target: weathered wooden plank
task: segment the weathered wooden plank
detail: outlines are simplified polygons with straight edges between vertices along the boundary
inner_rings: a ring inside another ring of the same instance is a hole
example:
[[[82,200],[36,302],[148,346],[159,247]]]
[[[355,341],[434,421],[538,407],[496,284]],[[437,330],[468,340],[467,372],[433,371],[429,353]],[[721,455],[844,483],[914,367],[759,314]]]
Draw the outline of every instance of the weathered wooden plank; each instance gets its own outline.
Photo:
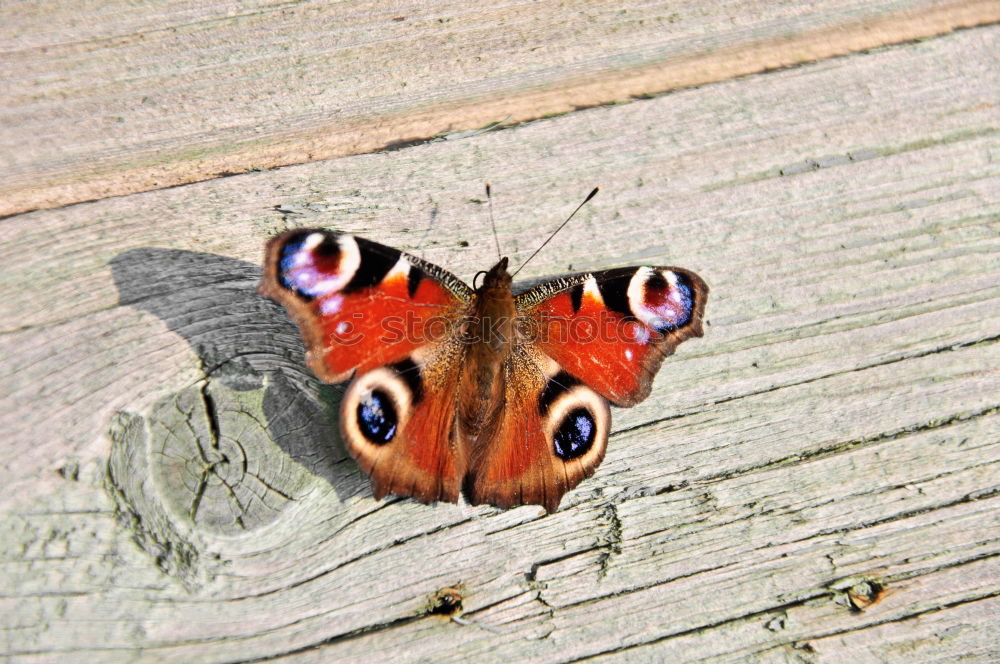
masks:
[[[906,619],[914,624],[914,629],[903,632],[894,628],[893,622],[850,631],[810,641],[809,645],[818,658],[831,656],[833,652],[858,652],[857,661],[862,664],[872,663],[922,661],[926,662],[973,661],[990,662],[1000,658],[1000,650],[993,635],[997,633],[1000,610],[1000,600],[993,597],[959,604],[944,611],[931,611]],[[952,581],[946,578],[942,582]]]
[[[906,660],[907,647],[920,647],[920,659],[989,655],[990,604],[997,595],[998,406],[1000,144],[996,108],[1000,28],[993,27],[608,108],[593,109],[494,133],[15,216],[0,225],[2,428],[9,433],[1,471],[0,586],[4,655],[40,662],[83,656],[104,661],[243,661],[257,658],[554,661],[593,656],[641,661],[676,652],[683,658],[841,661],[849,656]],[[605,189],[524,273],[530,277],[641,261],[689,266],[713,286],[707,335],[671,358],[647,403],[617,412],[608,457],[596,475],[569,495],[559,513],[371,500],[366,480],[344,454],[326,410],[340,394],[308,377],[296,332],[282,312],[254,294],[263,239],[288,225],[327,224],[415,251],[468,277],[493,258],[480,191],[483,179],[494,180],[501,245],[522,260],[594,182]],[[459,584],[467,626],[426,614],[436,591]],[[845,606],[847,590],[865,578],[884,583],[891,592],[860,614]],[[212,466],[213,438],[235,463]]]
[[[498,122],[514,123],[905,41],[1000,20],[1000,8],[991,0],[884,0],[873,2],[825,2],[647,3],[589,2],[570,6],[525,2],[470,7],[464,3],[324,3],[320,2],[174,3],[155,10],[129,3],[21,3],[0,8],[0,84],[4,102],[0,124],[0,215],[190,182],[220,175],[364,152]]]
[[[970,661],[992,661],[997,653],[996,641],[990,635],[997,623],[997,597],[968,600],[968,595],[983,591],[996,592],[995,581],[998,570],[994,557],[910,578],[898,586],[889,586],[884,601],[863,612],[845,610],[846,592],[841,588],[815,600],[667,639],[655,644],[595,658],[599,661],[648,661],[669,655],[681,661],[764,662],[838,661],[846,657],[861,663],[951,661],[964,658]],[[809,629],[822,622],[829,633],[816,638]],[[941,610],[957,595],[964,595],[957,604]],[[899,622],[904,620],[912,625],[911,629],[899,630]],[[764,642],[770,646],[765,650],[758,649]]]
[[[833,636],[934,612],[946,613],[945,607],[998,594],[996,543],[986,547],[976,524],[997,522],[988,512],[996,509],[995,499],[897,520],[882,525],[799,540],[767,540],[776,533],[742,533],[759,546],[735,563],[676,577],[652,577],[644,587],[578,604],[548,604],[550,581],[537,580],[534,607],[500,605],[467,615],[475,628],[450,626],[452,638],[464,642],[459,652],[435,650],[433,641],[441,639],[442,627],[429,619],[398,626],[399,641],[386,639],[384,632],[338,640],[320,649],[295,655],[294,661],[325,661],[332,657],[389,656],[400,649],[397,643],[408,643],[418,652],[433,652],[444,661],[460,661],[467,657],[522,661],[535,656],[551,662],[603,655],[597,659],[636,661],[658,660],[671,653],[684,662],[720,658],[743,662],[769,652],[807,657],[813,637],[828,644]],[[890,594],[866,612],[850,611],[845,592],[862,578],[879,577],[887,569],[900,569],[902,579],[886,581]],[[569,559],[560,563],[567,575],[559,582],[592,588],[590,576],[597,564]],[[893,638],[931,635],[898,628]],[[626,538],[617,543],[624,551],[639,543]],[[831,662],[845,657],[845,650],[829,651]],[[723,550],[731,540],[716,540],[716,546]],[[712,537],[710,528],[691,538]],[[906,560],[907,555],[921,558],[918,564]]]

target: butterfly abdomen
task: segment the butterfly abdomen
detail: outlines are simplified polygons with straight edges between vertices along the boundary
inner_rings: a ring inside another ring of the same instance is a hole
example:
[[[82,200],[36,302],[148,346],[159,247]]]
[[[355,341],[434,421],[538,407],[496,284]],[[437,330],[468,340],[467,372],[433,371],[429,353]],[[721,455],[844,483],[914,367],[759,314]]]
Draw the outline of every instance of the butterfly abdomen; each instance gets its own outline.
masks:
[[[463,326],[462,343],[466,346],[464,362],[461,367],[460,396],[458,416],[460,428],[467,439],[473,440],[498,417],[504,405],[505,367],[517,341],[517,312],[514,302],[511,277],[506,271],[508,259],[504,258],[486,274],[483,284],[475,293],[471,313]]]

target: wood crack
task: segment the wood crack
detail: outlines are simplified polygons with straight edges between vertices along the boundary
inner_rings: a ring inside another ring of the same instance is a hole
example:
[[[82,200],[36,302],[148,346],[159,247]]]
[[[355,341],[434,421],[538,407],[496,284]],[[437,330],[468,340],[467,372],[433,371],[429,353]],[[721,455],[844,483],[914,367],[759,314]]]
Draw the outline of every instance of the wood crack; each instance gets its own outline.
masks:
[[[988,499],[1000,495],[1000,486],[991,489],[981,490],[965,495],[959,499],[913,510],[904,511],[879,519],[875,519],[857,524],[847,528],[823,529],[819,530],[807,537],[791,540],[787,543],[793,544],[835,534],[846,534],[909,518],[959,505]]]
[[[256,593],[240,595],[230,598],[234,600],[239,600],[265,597],[286,592],[316,581],[376,554],[397,547],[413,540],[426,537],[430,535],[466,524],[472,521],[471,517],[460,521],[439,526],[417,534],[396,540],[389,544],[371,549],[344,560],[332,567],[328,568],[284,586]],[[342,526],[331,538],[343,532],[346,528],[372,514],[367,513]]]

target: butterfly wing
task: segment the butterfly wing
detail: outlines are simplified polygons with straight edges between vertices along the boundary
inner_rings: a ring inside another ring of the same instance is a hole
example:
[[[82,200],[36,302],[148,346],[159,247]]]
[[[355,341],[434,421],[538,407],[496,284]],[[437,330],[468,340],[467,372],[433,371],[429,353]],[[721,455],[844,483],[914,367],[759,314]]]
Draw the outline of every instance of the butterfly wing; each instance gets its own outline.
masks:
[[[281,234],[268,241],[260,292],[284,305],[302,332],[307,348],[307,364],[320,379],[334,383],[407,358],[420,346],[438,343],[450,336],[449,323],[464,314],[472,291],[454,275],[434,265],[396,249],[353,236],[316,229],[298,229]]]
[[[593,473],[604,457],[610,424],[610,413],[607,400],[566,372],[531,344],[516,348],[505,368],[505,403],[499,414],[497,422],[486,428],[481,440],[470,442],[470,468],[465,482],[466,494],[472,504],[486,503],[504,507],[526,504],[542,504],[550,513],[556,510],[564,494]]]
[[[564,494],[593,472],[604,457],[610,425],[609,401],[621,406],[631,406],[648,396],[654,376],[665,358],[685,339],[702,335],[702,320],[708,288],[692,271],[668,267],[640,267],[577,275],[543,283],[515,298],[521,328],[527,340],[514,351],[506,371],[505,407],[485,438],[470,444],[470,468],[466,481],[466,493],[473,504],[488,503],[506,507],[521,504],[540,504],[553,513]]]
[[[468,308],[472,291],[454,275],[422,260],[389,247],[349,235],[316,229],[299,229],[280,234],[268,242],[260,292],[284,305],[302,333],[307,349],[307,363],[318,377],[333,384],[354,377],[341,403],[340,430],[349,452],[372,478],[373,491],[378,498],[388,493],[411,495],[423,501],[443,500],[456,501],[466,467],[464,450],[454,442],[455,396],[463,348],[456,338],[456,325]]]
[[[618,406],[632,406],[646,398],[651,390],[653,380],[664,358],[672,354],[680,342],[703,335],[703,317],[708,288],[704,281],[691,271],[674,267],[633,267],[571,276],[542,283],[517,297],[514,303],[530,325],[536,348],[559,364],[566,372]]]
[[[468,464],[465,446],[460,443],[456,430],[457,386],[463,348],[457,343],[444,343],[436,347],[421,349],[401,362],[378,368],[361,375],[350,384],[341,405],[340,429],[349,451],[364,471],[370,475],[373,493],[377,500],[389,494],[413,497],[425,503],[439,501],[457,502]]]

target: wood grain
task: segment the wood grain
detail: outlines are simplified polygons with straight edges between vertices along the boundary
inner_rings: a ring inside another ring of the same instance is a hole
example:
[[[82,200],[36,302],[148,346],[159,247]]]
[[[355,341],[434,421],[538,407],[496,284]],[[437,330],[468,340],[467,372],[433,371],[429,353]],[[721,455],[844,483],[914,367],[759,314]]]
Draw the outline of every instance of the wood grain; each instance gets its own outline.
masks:
[[[25,3],[0,9],[0,92],[4,98],[0,137],[0,215],[176,185],[231,174],[378,150],[497,123],[513,124],[598,105],[613,103],[1000,21],[1000,6],[993,0],[918,0],[683,3],[538,3],[521,1],[471,7],[465,3],[275,2],[173,2],[160,8],[137,10],[133,3],[88,1],[64,5]]]
[[[0,388],[5,449],[0,474],[1,655],[13,661],[304,662],[357,661],[716,661],[995,661],[1000,589],[1000,351],[1000,113],[1000,27],[993,26],[464,137],[11,216],[0,225]],[[634,263],[677,264],[698,271],[712,287],[706,333],[668,360],[647,402],[615,412],[608,456],[595,475],[567,496],[559,513],[375,500],[335,434],[340,388],[320,385],[305,369],[298,333],[281,310],[255,294],[264,240],[285,227],[325,224],[421,254],[469,279],[494,258],[481,190],[492,179],[501,246],[518,264],[596,183],[603,191],[522,273],[527,278]],[[461,597],[458,622],[433,612],[444,589]],[[879,601],[861,611],[849,596],[865,584],[886,589]]]

